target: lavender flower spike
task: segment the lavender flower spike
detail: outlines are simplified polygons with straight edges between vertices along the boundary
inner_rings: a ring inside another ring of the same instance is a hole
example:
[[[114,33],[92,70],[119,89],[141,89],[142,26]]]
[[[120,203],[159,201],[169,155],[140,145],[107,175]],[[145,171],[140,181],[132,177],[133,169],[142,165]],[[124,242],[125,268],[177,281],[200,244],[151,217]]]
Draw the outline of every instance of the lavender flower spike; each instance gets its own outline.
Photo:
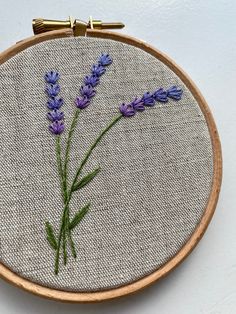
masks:
[[[53,71],[49,71],[45,74],[45,78],[44,76],[46,82],[50,84],[55,84],[58,80],[60,76],[58,72]]]
[[[59,110],[63,103],[63,99],[61,98],[57,98],[58,95],[60,91],[60,87],[58,83],[57,82],[59,78],[59,73],[58,73],[54,71],[49,71],[45,74],[44,78],[47,84],[46,86],[46,90],[45,90],[47,93],[49,98],[47,102],[47,106],[51,111],[47,113],[47,118],[52,122],[49,127],[49,129],[52,133],[56,135],[60,135],[63,132],[65,128],[63,118],[64,120],[64,113],[60,111]]]
[[[167,94],[169,98],[171,98],[175,100],[180,100],[183,92],[182,89],[175,87],[177,86],[173,86],[167,90]]]
[[[143,111],[145,110],[145,106],[153,106],[155,105],[155,101],[162,102],[166,102],[168,101],[168,97],[177,100],[181,99],[182,93],[183,93],[182,89],[175,87],[177,86],[173,86],[166,91],[162,88],[157,89],[152,95],[150,92],[146,92],[142,97],[143,98],[137,98],[137,97],[129,104],[124,104],[120,105],[119,109],[121,114],[125,117],[130,117],[134,116],[137,111]]]
[[[91,74],[87,76],[85,76],[84,81],[84,85],[81,86],[80,91],[80,96],[76,97],[75,102],[76,107],[79,109],[83,109],[87,107],[90,103],[91,98],[96,94],[96,90],[93,88],[98,85],[100,81],[100,76],[106,72],[105,66],[106,66],[112,63],[112,60],[108,54],[102,54],[99,58],[98,63],[93,65],[91,69]]]

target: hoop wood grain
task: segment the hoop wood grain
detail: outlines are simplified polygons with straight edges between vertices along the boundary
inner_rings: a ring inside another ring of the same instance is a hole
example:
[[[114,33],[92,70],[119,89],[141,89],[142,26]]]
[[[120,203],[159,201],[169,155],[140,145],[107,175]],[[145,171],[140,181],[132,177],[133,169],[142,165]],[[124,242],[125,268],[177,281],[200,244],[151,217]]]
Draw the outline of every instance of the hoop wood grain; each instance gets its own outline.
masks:
[[[175,64],[171,59],[161,52],[149,45],[139,40],[118,33],[103,31],[88,30],[87,36],[110,39],[125,43],[139,48],[145,51],[161,61],[171,69],[184,83],[191,92],[199,105],[205,117],[211,138],[213,153],[214,170],[212,186],[207,205],[201,220],[194,232],[188,241],[177,254],[162,267],[151,274],[137,281],[121,287],[110,290],[84,293],[69,292],[48,288],[34,283],[21,277],[0,263],[0,276],[9,282],[25,290],[37,295],[56,300],[66,302],[95,302],[112,299],[133,293],[144,288],[165,276],[184,260],[191,252],[197,244],[205,232],[214,212],[217,202],[221,185],[222,173],[222,161],[220,141],[214,120],[206,102],[198,89],[186,73]],[[68,37],[73,37],[73,31],[66,29],[64,30],[54,31],[34,36],[19,42],[10,48],[0,54],[0,65],[12,57],[21,51],[40,42],[57,38]]]

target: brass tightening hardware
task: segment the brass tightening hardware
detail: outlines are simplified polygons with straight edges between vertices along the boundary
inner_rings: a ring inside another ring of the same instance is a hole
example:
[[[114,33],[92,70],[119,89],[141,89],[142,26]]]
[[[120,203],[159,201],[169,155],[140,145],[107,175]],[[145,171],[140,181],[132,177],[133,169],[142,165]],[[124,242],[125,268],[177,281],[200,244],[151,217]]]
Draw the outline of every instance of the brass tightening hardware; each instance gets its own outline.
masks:
[[[66,28],[70,28],[74,31],[74,36],[84,36],[86,33],[87,29],[120,29],[124,27],[125,26],[123,23],[119,22],[105,23],[100,20],[94,20],[90,16],[89,22],[85,22],[78,19],[75,19],[71,17],[69,17],[69,19],[65,21],[55,20],[42,19],[42,18],[33,19],[32,23],[34,34],[38,34],[54,30],[57,30]]]

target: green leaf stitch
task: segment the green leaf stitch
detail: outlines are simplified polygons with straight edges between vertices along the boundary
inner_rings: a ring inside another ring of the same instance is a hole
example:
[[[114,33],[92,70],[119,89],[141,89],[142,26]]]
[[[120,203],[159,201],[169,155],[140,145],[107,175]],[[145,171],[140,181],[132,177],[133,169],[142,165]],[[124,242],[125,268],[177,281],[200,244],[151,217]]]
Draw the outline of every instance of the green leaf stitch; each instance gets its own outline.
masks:
[[[72,230],[77,226],[86,214],[88,212],[90,205],[90,203],[87,204],[87,205],[82,208],[79,212],[77,212],[72,220],[69,225],[69,229]]]
[[[101,168],[99,167],[97,168],[93,171],[91,172],[87,175],[82,178],[78,183],[74,185],[73,190],[73,192],[78,190],[84,187],[85,186],[94,179],[96,175],[100,172]]]
[[[54,235],[53,229],[50,223],[48,222],[46,222],[46,227],[45,225],[47,235],[47,239],[49,243],[54,250],[57,250],[57,244],[56,239]]]

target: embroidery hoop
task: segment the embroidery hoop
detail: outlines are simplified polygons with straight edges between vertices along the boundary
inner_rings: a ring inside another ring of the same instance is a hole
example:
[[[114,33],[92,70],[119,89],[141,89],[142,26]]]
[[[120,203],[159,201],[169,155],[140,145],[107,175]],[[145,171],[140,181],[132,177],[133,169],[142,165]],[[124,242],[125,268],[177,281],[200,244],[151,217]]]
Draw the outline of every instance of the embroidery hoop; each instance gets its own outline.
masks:
[[[81,302],[97,302],[112,299],[133,293],[146,287],[164,277],[182,262],[191,252],[200,240],[207,228],[210,222],[215,210],[219,195],[222,177],[222,159],[220,142],[215,122],[206,102],[198,89],[185,72],[181,69],[166,55],[144,42],[129,36],[114,32],[94,30],[89,29],[86,36],[110,39],[125,43],[139,48],[150,54],[168,66],[184,83],[191,92],[199,105],[205,117],[211,138],[213,153],[213,177],[211,191],[209,197],[208,202],[201,220],[193,233],[187,242],[176,255],[160,268],[149,275],[124,286],[110,290],[93,292],[68,292],[45,287],[23,278],[9,269],[0,262],[0,277],[20,288],[30,292],[36,295],[55,300],[74,303]],[[58,38],[69,37],[73,37],[73,31],[70,29],[64,29],[49,32],[28,38],[19,42],[0,54],[0,64],[2,64],[18,53],[29,47],[41,42]]]

